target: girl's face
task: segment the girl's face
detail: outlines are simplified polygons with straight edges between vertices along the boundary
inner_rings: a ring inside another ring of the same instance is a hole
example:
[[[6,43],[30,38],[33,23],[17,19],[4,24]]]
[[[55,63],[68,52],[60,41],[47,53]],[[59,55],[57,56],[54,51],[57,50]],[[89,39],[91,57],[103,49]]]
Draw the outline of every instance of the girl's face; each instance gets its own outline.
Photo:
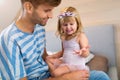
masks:
[[[71,20],[69,20],[61,24],[61,28],[66,35],[71,35],[76,32],[77,28],[77,24],[75,18]]]

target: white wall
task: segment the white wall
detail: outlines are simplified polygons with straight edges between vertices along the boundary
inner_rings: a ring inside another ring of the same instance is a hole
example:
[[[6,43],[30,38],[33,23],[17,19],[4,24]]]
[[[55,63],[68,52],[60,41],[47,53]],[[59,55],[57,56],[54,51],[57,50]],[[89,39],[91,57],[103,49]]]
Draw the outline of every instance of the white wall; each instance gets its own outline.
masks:
[[[77,8],[80,14],[82,23],[83,23],[83,26],[100,25],[98,24],[120,24],[120,8],[119,10],[120,6],[120,0],[63,0],[61,5],[58,7],[56,9],[54,14],[55,14],[54,18],[51,20],[49,22],[47,26],[47,30],[55,30],[56,28],[56,24],[55,24],[57,20],[57,17],[55,16],[57,16],[60,9],[67,6],[73,6]]]
[[[120,53],[120,0],[62,0],[62,4],[59,7],[55,8],[54,12],[54,16],[53,19],[51,19],[48,23],[46,27],[47,30],[56,30],[57,22],[57,15],[59,14],[59,10],[64,7],[68,6],[72,6],[76,7],[79,11],[80,12],[81,20],[83,24],[83,26],[88,26],[104,24],[112,24],[117,25],[116,36],[116,45],[118,46],[117,48],[117,52]],[[0,31],[11,23],[14,18],[20,7],[20,0],[0,0]],[[118,61],[119,66],[118,64],[119,70],[118,68],[119,74],[119,78],[120,76],[120,60],[118,60]],[[117,54],[117,58],[120,59],[120,54]]]
[[[8,26],[12,21],[16,15],[16,13],[17,13],[19,9],[21,4],[20,5],[20,0],[0,0],[0,31],[4,28]]]
[[[83,26],[87,26],[103,24],[120,24],[120,8],[119,10],[120,6],[120,0],[62,0],[62,4],[59,7],[55,8],[54,12],[54,16],[53,19],[51,19],[48,23],[47,27],[45,28],[48,30],[56,30],[57,18],[58,13],[59,15],[59,10],[64,7],[69,6],[73,6],[77,8],[79,10],[81,18],[83,25]],[[0,0],[0,28],[4,28],[5,27],[9,25],[12,21],[16,15],[16,14],[18,11],[20,7],[20,0]],[[1,29],[0,30],[1,32]]]

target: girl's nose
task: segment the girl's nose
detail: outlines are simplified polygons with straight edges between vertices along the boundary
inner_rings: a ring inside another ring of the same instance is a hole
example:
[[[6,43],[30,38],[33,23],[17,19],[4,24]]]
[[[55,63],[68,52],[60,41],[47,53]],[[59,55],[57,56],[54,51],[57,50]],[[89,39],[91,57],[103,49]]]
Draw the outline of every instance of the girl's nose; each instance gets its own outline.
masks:
[[[67,29],[70,29],[70,25],[67,25]]]

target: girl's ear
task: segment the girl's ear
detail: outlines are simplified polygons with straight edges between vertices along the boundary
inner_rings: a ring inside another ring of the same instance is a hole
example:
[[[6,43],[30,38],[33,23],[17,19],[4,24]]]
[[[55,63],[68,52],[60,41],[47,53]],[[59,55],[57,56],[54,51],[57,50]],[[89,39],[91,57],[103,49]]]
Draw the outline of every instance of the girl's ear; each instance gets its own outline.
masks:
[[[29,2],[25,2],[24,5],[23,5],[25,10],[29,13],[31,13],[33,9],[33,5]]]

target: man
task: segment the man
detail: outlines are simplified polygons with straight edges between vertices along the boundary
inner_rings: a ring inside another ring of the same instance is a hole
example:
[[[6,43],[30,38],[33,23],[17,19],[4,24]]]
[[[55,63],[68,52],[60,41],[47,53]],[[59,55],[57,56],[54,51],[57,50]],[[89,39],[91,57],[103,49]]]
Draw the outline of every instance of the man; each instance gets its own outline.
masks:
[[[89,73],[89,72],[84,70],[80,71],[78,71],[70,72],[61,76],[57,77],[50,77],[49,69],[48,66],[44,60],[47,55],[45,47],[46,46],[45,35],[45,28],[42,26],[45,26],[49,18],[52,18],[52,10],[60,4],[61,0],[21,0],[22,6],[22,13],[20,17],[14,22],[4,30],[1,32],[0,37],[0,64],[1,64],[0,68],[1,72],[2,80],[45,80],[43,79],[52,80],[88,80],[89,76]],[[101,78],[101,77],[106,76],[100,72],[94,72],[96,71],[90,73],[91,74],[97,74],[94,76],[91,75],[90,80],[95,80],[95,78],[98,80],[110,80],[105,78]],[[100,77],[100,78],[97,76],[101,75]],[[44,52],[44,57],[43,55]]]
[[[61,0],[21,0],[22,6],[22,12],[21,16],[1,33],[0,38],[0,57],[1,68],[0,66],[1,71],[1,75],[3,80],[41,80],[46,79],[48,78],[48,80],[66,80],[70,78],[70,80],[87,79],[89,75],[87,71],[78,71],[67,74],[64,75],[59,77],[53,78],[49,78],[50,77],[50,74],[48,70],[48,67],[43,58],[43,53],[46,53],[45,44],[45,30],[43,26],[45,26],[49,18],[52,18],[52,10],[60,4]]]

